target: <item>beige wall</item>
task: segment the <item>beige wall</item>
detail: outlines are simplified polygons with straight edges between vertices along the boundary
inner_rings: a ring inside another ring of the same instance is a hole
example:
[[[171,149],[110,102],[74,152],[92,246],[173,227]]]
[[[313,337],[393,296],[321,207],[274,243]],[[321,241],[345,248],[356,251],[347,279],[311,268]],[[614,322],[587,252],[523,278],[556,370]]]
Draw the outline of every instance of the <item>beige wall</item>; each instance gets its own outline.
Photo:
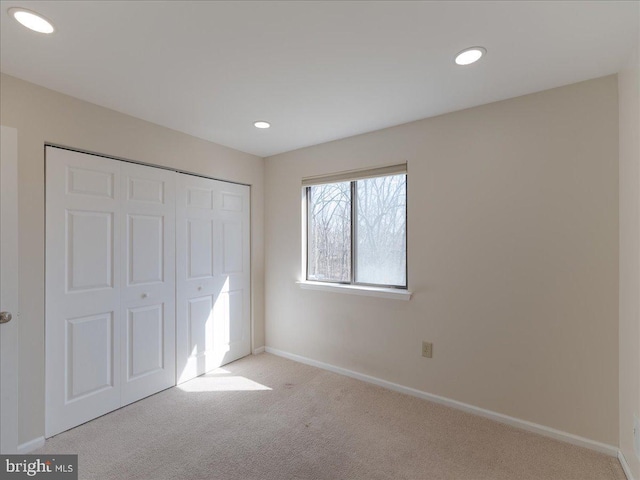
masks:
[[[619,73],[619,138],[620,160],[620,307],[619,341],[620,356],[619,365],[619,411],[620,449],[624,455],[635,479],[640,479],[640,459],[634,454],[633,435],[633,415],[640,417],[640,29],[639,38],[632,53],[627,67]],[[640,20],[640,3],[637,14]]]
[[[19,443],[29,441],[44,434],[44,154],[44,144],[48,142],[80,149],[178,169],[226,180],[250,184],[252,199],[252,279],[253,347],[264,345],[264,290],[263,197],[264,159],[202,140],[30,84],[4,74],[0,78],[0,124],[18,129],[19,153],[20,274],[19,381]]]
[[[616,446],[618,442],[618,116],[617,77],[609,76],[274,156],[265,162],[266,338],[268,346]],[[409,285],[415,296],[408,302],[300,289],[296,284],[301,272],[301,181],[303,177],[408,161],[408,213]],[[421,358],[421,340],[434,342],[434,359]]]

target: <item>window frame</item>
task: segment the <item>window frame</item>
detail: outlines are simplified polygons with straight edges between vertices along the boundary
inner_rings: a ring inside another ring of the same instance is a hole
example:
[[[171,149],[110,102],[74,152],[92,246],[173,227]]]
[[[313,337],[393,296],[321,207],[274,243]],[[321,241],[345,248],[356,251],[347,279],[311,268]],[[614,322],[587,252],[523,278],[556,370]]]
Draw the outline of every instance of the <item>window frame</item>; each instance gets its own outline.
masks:
[[[341,181],[334,181],[303,186],[305,203],[305,212],[304,221],[307,223],[304,229],[305,233],[305,256],[304,260],[305,270],[305,281],[323,284],[328,284],[348,286],[367,287],[398,290],[408,292],[409,285],[408,266],[408,177],[407,172],[400,172],[372,177],[355,178]],[[357,209],[358,204],[357,181],[373,178],[388,177],[397,175],[404,175],[405,179],[405,277],[405,285],[380,284],[356,281],[357,261],[357,243],[356,232],[358,216]],[[327,184],[346,183],[347,180],[350,184],[350,210],[351,214],[350,223],[350,270],[349,281],[331,280],[318,280],[309,278],[310,265],[310,257],[311,217],[311,187]]]

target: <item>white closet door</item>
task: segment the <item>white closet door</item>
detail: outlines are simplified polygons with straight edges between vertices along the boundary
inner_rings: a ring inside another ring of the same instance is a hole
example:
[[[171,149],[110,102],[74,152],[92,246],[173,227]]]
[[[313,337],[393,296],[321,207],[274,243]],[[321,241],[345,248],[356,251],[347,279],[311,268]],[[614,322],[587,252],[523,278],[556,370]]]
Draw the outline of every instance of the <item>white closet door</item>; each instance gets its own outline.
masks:
[[[198,375],[250,353],[250,328],[249,187],[201,178],[47,146],[46,160],[46,437],[54,435],[139,399]]]
[[[51,147],[46,148],[46,355],[46,437],[52,436],[121,406],[120,371],[121,326],[120,315],[120,225],[119,221],[120,183],[120,162],[103,158]]]
[[[214,345],[218,345],[225,352],[222,365],[251,354],[251,306],[250,285],[251,281],[250,264],[250,187],[226,182],[218,182],[217,199],[219,219],[218,240],[217,247],[214,251],[220,267],[220,273],[223,285],[216,307],[215,314],[219,334],[214,339]]]
[[[250,353],[250,322],[249,187],[187,175],[178,174],[176,235],[177,249],[176,267],[177,271],[177,342],[176,347],[178,384]]]
[[[121,271],[121,316],[122,322],[121,337],[122,353],[121,358],[122,404],[125,405],[162,390],[175,385],[175,190],[176,172],[122,162],[121,171],[122,184],[121,247],[124,267]]]

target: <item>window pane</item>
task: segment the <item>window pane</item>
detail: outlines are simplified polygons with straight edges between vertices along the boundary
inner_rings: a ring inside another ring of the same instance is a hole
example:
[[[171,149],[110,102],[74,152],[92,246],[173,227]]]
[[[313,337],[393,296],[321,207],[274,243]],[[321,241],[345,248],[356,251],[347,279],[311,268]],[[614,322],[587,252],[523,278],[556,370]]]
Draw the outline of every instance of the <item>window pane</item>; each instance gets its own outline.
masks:
[[[406,286],[406,174],[360,180],[356,182],[357,202],[357,222],[356,229],[357,249],[356,282],[400,286]]]
[[[351,216],[350,183],[346,182],[332,184],[319,185],[309,187],[309,193],[308,268],[308,280],[350,282],[351,256]]]

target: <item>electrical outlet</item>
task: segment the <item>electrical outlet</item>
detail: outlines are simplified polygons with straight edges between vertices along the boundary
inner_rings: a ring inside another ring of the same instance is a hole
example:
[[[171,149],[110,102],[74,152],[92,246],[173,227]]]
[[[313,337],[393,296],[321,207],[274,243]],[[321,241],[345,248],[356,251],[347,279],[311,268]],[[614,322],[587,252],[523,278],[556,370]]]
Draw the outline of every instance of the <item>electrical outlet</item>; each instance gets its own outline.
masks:
[[[639,460],[640,460],[640,420],[638,416],[634,415],[634,426],[633,430],[634,436],[634,447],[635,453]]]
[[[429,342],[423,341],[422,344],[422,356],[428,358],[432,358],[433,354],[433,344]]]

